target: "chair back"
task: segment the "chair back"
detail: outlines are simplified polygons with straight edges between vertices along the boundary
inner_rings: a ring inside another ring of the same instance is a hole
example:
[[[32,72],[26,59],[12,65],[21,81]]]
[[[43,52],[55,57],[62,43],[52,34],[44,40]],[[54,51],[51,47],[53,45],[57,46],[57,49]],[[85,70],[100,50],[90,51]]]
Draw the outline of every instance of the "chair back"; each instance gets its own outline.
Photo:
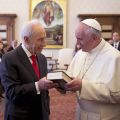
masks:
[[[58,64],[59,62],[58,68],[61,69],[66,69],[65,65],[67,64],[68,66],[70,64],[73,58],[73,53],[74,49],[70,48],[62,48],[64,49],[60,49],[58,55]]]

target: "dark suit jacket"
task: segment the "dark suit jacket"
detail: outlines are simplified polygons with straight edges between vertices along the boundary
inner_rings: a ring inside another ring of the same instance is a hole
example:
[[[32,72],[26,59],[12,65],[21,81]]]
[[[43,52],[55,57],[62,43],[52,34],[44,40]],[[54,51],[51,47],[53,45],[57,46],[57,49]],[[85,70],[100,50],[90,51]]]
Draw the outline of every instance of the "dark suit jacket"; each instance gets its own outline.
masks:
[[[120,41],[117,49],[120,51]],[[114,44],[111,45],[114,47]]]
[[[118,49],[120,52],[120,43],[119,41]]]
[[[23,50],[21,46],[18,47],[18,48],[9,52],[3,56],[2,62],[1,73],[2,83],[5,89],[6,99],[5,118],[5,120],[9,120],[6,118],[10,115],[15,116],[19,118],[24,117],[24,119],[22,120],[48,120],[50,111],[49,110],[49,98],[48,91],[41,91],[41,92],[38,96],[37,94],[35,86],[35,82],[37,81],[37,77],[27,56]],[[47,75],[47,64],[46,59],[42,54],[38,54],[40,55],[37,55],[40,72],[41,78]]]

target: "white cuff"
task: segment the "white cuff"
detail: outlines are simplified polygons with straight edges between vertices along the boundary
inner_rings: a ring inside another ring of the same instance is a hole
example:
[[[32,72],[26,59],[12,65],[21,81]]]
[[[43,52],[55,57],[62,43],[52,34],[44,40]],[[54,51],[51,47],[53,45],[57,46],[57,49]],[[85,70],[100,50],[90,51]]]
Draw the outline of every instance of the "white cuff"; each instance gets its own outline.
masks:
[[[39,83],[35,82],[35,86],[36,88],[37,94],[40,94],[40,90],[39,89],[38,84]]]

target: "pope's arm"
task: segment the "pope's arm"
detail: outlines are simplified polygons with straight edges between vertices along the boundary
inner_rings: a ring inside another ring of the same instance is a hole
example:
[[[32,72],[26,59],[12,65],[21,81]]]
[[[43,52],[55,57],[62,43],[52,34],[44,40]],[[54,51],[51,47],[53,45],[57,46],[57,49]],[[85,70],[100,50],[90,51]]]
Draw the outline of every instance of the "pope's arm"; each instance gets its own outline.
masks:
[[[113,65],[108,65],[108,68],[105,74],[104,80],[96,80],[96,82],[92,82],[88,80],[82,80],[82,88],[80,92],[80,97],[81,99],[92,100],[108,103],[120,103],[120,57],[117,57],[115,61],[113,62],[115,63],[110,63]],[[112,74],[109,76],[108,72]]]
[[[114,57],[108,60],[111,61],[106,63],[107,67],[103,68],[104,69],[106,68],[104,75],[104,77],[99,76],[99,78],[95,78],[97,79],[93,81],[88,79],[89,80],[87,80],[83,78],[82,83],[82,89],[78,91],[80,91],[80,99],[91,100],[107,103],[120,103],[120,74],[119,76],[120,68],[120,57],[119,55],[117,56],[112,56]],[[78,59],[78,57],[76,56],[71,63],[68,69],[67,74],[70,76],[75,78],[78,77],[76,73],[79,70],[73,69],[76,68],[74,67],[79,65],[77,61],[77,65],[76,62]],[[92,73],[94,74],[90,74],[94,76],[95,73]]]

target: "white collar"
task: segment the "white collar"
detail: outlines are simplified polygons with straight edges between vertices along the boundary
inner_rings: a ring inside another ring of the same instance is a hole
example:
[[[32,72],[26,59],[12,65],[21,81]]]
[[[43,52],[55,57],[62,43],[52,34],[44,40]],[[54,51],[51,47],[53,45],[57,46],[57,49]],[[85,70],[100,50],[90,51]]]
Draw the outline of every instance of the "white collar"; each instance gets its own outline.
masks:
[[[101,50],[104,45],[105,45],[106,42],[103,38],[100,43],[93,49],[89,52],[87,53],[90,55],[95,53]]]
[[[119,40],[118,42],[114,42],[114,45],[118,45],[119,44]]]
[[[21,45],[24,51],[28,57],[29,59],[32,54],[27,50],[27,49],[24,45],[23,43],[22,45]]]

